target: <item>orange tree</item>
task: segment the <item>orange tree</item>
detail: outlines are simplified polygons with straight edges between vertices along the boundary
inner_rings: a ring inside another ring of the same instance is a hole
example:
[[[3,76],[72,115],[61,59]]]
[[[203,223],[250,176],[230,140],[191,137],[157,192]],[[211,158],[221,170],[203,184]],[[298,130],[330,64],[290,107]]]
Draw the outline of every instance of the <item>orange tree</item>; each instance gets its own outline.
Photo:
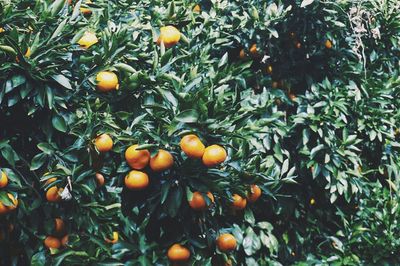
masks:
[[[400,244],[397,238],[399,168],[397,135],[399,23],[400,11],[396,1],[369,1],[315,2],[311,0],[297,1],[185,1],[113,1],[19,0],[0,3],[0,86],[2,138],[0,143],[2,174],[0,181],[0,260],[2,264],[71,265],[87,263],[143,265],[252,265],[329,263],[357,265],[370,261],[396,263]],[[383,252],[370,252],[378,248]]]

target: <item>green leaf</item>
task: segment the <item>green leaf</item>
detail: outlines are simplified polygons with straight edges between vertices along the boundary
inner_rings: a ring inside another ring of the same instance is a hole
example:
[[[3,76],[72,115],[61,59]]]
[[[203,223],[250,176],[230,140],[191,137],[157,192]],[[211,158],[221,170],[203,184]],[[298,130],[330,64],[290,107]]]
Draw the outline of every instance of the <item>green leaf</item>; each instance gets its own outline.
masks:
[[[52,123],[53,127],[59,131],[64,132],[68,131],[67,130],[67,126],[65,121],[63,117],[59,115],[54,115],[52,119]]]
[[[36,170],[40,168],[45,162],[47,158],[47,155],[44,153],[40,153],[38,154],[32,158],[30,169],[31,170]]]
[[[186,123],[194,123],[198,121],[199,116],[196,110],[190,109],[191,110],[187,110],[183,111],[176,116],[175,119],[181,122]]]

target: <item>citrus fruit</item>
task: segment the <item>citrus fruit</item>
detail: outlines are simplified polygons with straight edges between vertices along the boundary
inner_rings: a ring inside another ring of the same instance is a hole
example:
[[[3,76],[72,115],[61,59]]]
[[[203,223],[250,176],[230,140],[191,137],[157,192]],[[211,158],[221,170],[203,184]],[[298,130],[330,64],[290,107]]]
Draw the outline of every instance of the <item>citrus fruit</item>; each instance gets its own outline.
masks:
[[[4,171],[1,172],[0,183],[0,188],[3,188],[7,186],[8,182],[8,177]]]
[[[93,45],[97,43],[98,43],[98,39],[94,33],[90,32],[85,32],[81,38],[79,39],[78,44],[82,47],[86,49],[87,49]]]
[[[106,238],[105,240],[107,243],[114,244],[118,242],[119,238],[119,233],[115,231],[113,233],[113,238],[111,239]]]
[[[198,13],[202,12],[201,11],[201,9],[200,5],[196,4],[193,9],[193,12]]]
[[[181,262],[188,261],[190,257],[190,253],[189,249],[179,244],[174,244],[168,249],[167,256],[170,261],[175,262]]]
[[[125,185],[128,189],[133,190],[142,190],[146,188],[149,184],[149,178],[147,174],[143,172],[135,170],[131,170],[125,178]]]
[[[183,137],[180,142],[180,146],[183,152],[190,158],[202,158],[203,155],[205,150],[205,146],[197,136],[193,134],[191,134]]]
[[[207,203],[202,193],[197,191],[195,193],[194,191],[192,198],[189,202],[189,206],[194,210],[204,210],[208,208]],[[213,204],[214,202],[214,197],[210,191],[209,193],[208,191],[207,196]]]
[[[333,45],[331,41],[329,39],[325,41],[325,46],[327,49],[331,49]]]
[[[59,249],[61,245],[61,243],[59,239],[53,236],[47,236],[44,241],[44,245],[48,248]]]
[[[65,225],[62,219],[60,218],[56,218],[55,221],[55,234],[60,235],[64,233],[65,231]]]
[[[46,193],[46,199],[50,202],[58,202],[62,199],[61,198],[59,194],[59,190],[61,192],[59,188],[57,186],[53,186],[48,189]]]
[[[247,200],[239,195],[238,194],[234,194],[233,196],[233,200],[232,205],[233,209],[237,210],[241,210],[245,208],[247,204]]]
[[[101,173],[97,173],[95,174],[96,182],[98,187],[102,187],[104,185],[105,181],[104,177]]]
[[[174,162],[173,156],[167,151],[160,149],[157,154],[150,159],[150,166],[153,171],[158,172],[166,170],[172,167]]]
[[[61,238],[61,242],[60,240],[62,246],[65,247],[67,244],[69,239],[69,235],[68,234]]]
[[[251,191],[248,193],[247,200],[252,203],[256,202],[258,200],[262,193],[261,188],[260,190],[259,186],[255,185],[251,185]]]
[[[109,135],[107,134],[102,134],[96,138],[95,141],[95,145],[97,150],[101,153],[107,152],[111,150],[113,146],[113,141]]]
[[[160,34],[158,38],[157,43],[159,46],[162,42],[166,48],[169,48],[173,46],[179,42],[181,35],[181,34],[178,29],[173,26],[169,25],[170,26],[165,26],[160,28]]]
[[[223,162],[224,162],[227,157],[227,155],[226,150],[222,147],[218,145],[211,145],[206,148],[202,157],[203,164],[209,167],[215,166]]]
[[[217,239],[217,245],[218,249],[222,252],[228,252],[236,249],[237,243],[235,238],[232,234],[226,233],[225,234],[221,234]]]
[[[256,44],[252,44],[252,45],[249,50],[250,55],[254,57],[256,57],[260,54],[258,54],[257,46]]]
[[[148,164],[150,160],[150,153],[147,149],[141,150],[137,150],[136,148],[140,145],[136,144],[131,146],[125,151],[125,158],[129,166],[134,169],[140,170],[146,167]]]
[[[96,76],[96,80],[97,84],[96,86],[99,91],[104,92],[108,92],[114,90],[118,90],[119,86],[119,83],[117,75],[113,72],[109,71],[100,71]]]

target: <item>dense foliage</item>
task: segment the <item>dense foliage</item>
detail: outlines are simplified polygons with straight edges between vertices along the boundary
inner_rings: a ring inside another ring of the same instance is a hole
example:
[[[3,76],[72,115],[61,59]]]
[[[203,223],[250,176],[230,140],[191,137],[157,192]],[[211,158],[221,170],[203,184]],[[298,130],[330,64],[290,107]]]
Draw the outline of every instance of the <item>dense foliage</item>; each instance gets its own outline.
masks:
[[[0,0],[0,164],[3,174],[0,180],[0,265],[90,265],[167,265],[174,255],[170,247],[176,244],[175,254],[190,255],[187,265],[321,265],[400,264],[400,210],[399,203],[400,167],[399,78],[400,38],[400,5],[397,0],[356,0],[324,1],[302,0],[260,1],[202,0],[198,1],[114,0]],[[153,158],[139,166],[127,160],[127,149],[135,143],[143,158]],[[192,157],[181,142],[189,133],[198,136]],[[223,242],[219,237],[232,235],[237,243]],[[255,197],[257,188],[261,188],[261,198]]]

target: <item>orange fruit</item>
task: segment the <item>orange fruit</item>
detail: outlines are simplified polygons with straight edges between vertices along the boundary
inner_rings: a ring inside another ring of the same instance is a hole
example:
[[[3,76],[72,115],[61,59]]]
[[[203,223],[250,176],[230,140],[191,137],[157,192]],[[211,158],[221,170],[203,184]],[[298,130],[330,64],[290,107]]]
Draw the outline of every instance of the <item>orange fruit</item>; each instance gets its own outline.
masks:
[[[233,196],[233,200],[232,205],[233,209],[237,210],[241,210],[245,208],[247,204],[247,200],[239,195],[238,194],[234,194]]]
[[[55,221],[55,233],[58,235],[60,235],[64,233],[65,229],[65,225],[62,219],[60,218],[56,218]]]
[[[85,32],[81,38],[79,39],[78,44],[83,48],[87,49],[93,45],[97,43],[98,43],[98,39],[94,33],[90,32]]]
[[[0,188],[3,188],[7,186],[8,182],[8,177],[4,171],[1,172],[0,183]]]
[[[211,145],[206,148],[202,157],[203,164],[209,167],[215,166],[223,162],[224,162],[227,157],[227,155],[226,150],[222,147],[218,145]]]
[[[301,44],[300,42],[297,42],[295,45],[296,48],[299,49],[300,49],[302,45]]]
[[[165,26],[160,28],[160,34],[158,38],[157,43],[159,46],[162,42],[166,48],[169,48],[173,46],[179,42],[181,35],[180,31],[176,28],[174,26],[168,25],[170,26]]]
[[[62,189],[60,187],[60,190],[57,186],[53,186],[48,189],[46,193],[46,199],[50,202],[59,202],[61,199],[59,192],[61,192]]]
[[[189,249],[179,244],[174,244],[168,249],[167,256],[170,261],[175,262],[183,262],[188,261],[190,257],[190,253]]]
[[[255,44],[254,44],[250,47],[249,51],[250,55],[254,57],[257,57],[258,55],[257,45]]]
[[[331,41],[329,39],[325,41],[325,46],[327,49],[331,49],[333,45]]]
[[[80,7],[80,10],[83,15],[90,15],[92,12],[90,8],[82,7]],[[84,3],[89,4],[93,2],[89,0],[88,0]]]
[[[51,178],[47,180],[46,179],[45,185],[51,184],[52,183],[56,181],[57,179],[58,178],[55,177]]]
[[[65,247],[67,245],[69,238],[68,234],[66,235],[63,237],[62,236],[60,243],[61,241],[61,245]]]
[[[239,58],[243,60],[244,59],[247,57],[246,54],[245,50],[243,49],[241,49],[239,53]]]
[[[102,134],[96,138],[95,141],[95,145],[98,151],[101,153],[107,152],[111,150],[113,146],[113,141],[109,135],[107,134]]]
[[[5,29],[1,27],[0,28],[0,33],[6,32],[5,31]]]
[[[180,142],[180,146],[183,152],[190,158],[202,158],[203,155],[205,150],[205,146],[197,136],[193,134],[191,134],[183,137]]]
[[[10,193],[7,193],[8,197],[11,201],[13,205],[9,206],[7,206],[1,202],[0,203],[0,215],[9,213],[11,211],[17,208],[18,204],[18,200]]]
[[[193,197],[192,198],[189,202],[190,207],[194,210],[204,210],[208,208],[207,203],[202,193],[197,191],[193,193]],[[210,191],[209,193],[208,191],[207,196],[213,204],[214,202],[214,197]]]
[[[59,249],[61,245],[61,243],[59,239],[53,236],[47,236],[44,241],[44,245],[48,248]]]
[[[316,201],[314,200],[316,199],[312,198],[310,200],[310,205],[314,205]]]
[[[125,178],[125,185],[128,189],[133,190],[142,190],[146,188],[149,184],[149,178],[147,174],[143,172],[135,170],[131,170]]]
[[[273,70],[273,67],[270,65],[268,65],[266,69],[266,71],[268,74],[272,74]]]
[[[237,243],[235,238],[232,234],[226,233],[225,234],[221,234],[217,239],[217,245],[218,249],[222,252],[228,252],[236,249]]]
[[[111,239],[106,238],[105,241],[108,243],[114,244],[118,242],[119,238],[119,233],[114,231],[113,234],[113,238]]]
[[[97,89],[102,92],[106,92],[114,90],[118,90],[119,86],[119,83],[117,75],[113,72],[109,71],[101,71],[96,75]]]
[[[162,149],[160,149],[157,154],[150,159],[150,166],[153,171],[158,172],[166,170],[172,167],[174,163],[174,161],[173,156],[169,152]]]
[[[252,203],[256,202],[259,198],[261,196],[262,192],[259,186],[255,185],[251,185],[251,190],[247,197],[247,200],[251,203]]]
[[[202,12],[201,11],[201,9],[200,5],[196,4],[193,9],[193,12],[198,13]]]
[[[125,151],[125,158],[129,166],[134,169],[140,170],[146,167],[148,164],[150,160],[150,153],[147,149],[143,150],[136,150],[136,148],[140,145],[136,144],[131,146]]]
[[[97,173],[95,174],[96,182],[98,187],[102,187],[104,185],[105,181],[104,177],[101,173]]]

